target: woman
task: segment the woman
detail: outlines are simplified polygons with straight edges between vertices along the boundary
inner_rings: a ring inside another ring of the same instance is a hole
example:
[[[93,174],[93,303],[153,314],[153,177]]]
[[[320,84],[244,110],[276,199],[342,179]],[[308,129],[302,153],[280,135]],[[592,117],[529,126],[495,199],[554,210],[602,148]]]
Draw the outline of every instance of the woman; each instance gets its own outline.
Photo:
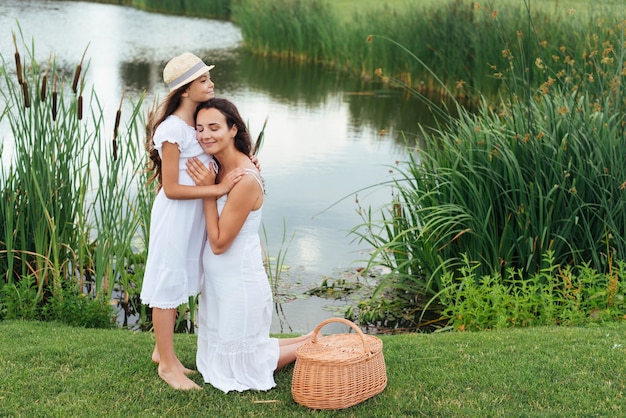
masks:
[[[183,366],[174,351],[173,336],[178,305],[188,302],[190,296],[197,296],[202,275],[201,261],[202,251],[205,241],[205,228],[202,198],[209,196],[216,197],[227,193],[243,172],[235,170],[221,177],[221,184],[208,183],[202,186],[196,186],[187,173],[185,163],[189,158],[196,157],[198,162],[206,166],[213,162],[211,156],[205,154],[196,139],[194,113],[198,104],[212,98],[214,94],[214,86],[209,73],[213,66],[208,66],[194,54],[185,53],[169,61],[163,71],[164,80],[171,90],[159,109],[156,121],[148,123],[146,146],[151,160],[152,180],[157,180],[159,191],[152,206],[148,254],[140,299],[152,308],[152,319],[156,342],[151,359],[158,364],[158,375],[174,389],[200,389],[200,386],[186,376],[193,371]]]
[[[248,157],[252,146],[247,128],[235,106],[226,99],[212,99],[199,106],[196,112],[196,128],[198,141],[206,153],[212,154],[219,163],[218,182],[241,169],[246,172],[226,196],[203,198],[208,244],[204,249],[203,264],[205,277],[199,298],[197,367],[206,382],[223,391],[268,390],[275,386],[273,372],[295,360],[295,350],[310,338],[310,334],[296,338],[281,339],[269,338],[272,315],[272,294],[263,262],[259,231],[264,195],[264,185],[258,170]],[[202,181],[203,166],[196,160],[190,160],[188,164],[190,177],[198,183]],[[214,167],[210,172],[215,175]]]

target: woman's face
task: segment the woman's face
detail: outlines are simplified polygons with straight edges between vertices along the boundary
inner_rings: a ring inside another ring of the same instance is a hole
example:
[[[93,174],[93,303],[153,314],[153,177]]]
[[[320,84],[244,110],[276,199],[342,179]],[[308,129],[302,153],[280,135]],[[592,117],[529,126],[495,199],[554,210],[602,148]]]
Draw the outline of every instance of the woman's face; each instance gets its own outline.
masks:
[[[202,109],[198,112],[196,120],[196,133],[198,141],[206,153],[216,155],[228,147],[234,145],[234,138],[237,133],[237,129],[235,125],[229,128],[224,115],[218,110],[213,107],[208,109]]]

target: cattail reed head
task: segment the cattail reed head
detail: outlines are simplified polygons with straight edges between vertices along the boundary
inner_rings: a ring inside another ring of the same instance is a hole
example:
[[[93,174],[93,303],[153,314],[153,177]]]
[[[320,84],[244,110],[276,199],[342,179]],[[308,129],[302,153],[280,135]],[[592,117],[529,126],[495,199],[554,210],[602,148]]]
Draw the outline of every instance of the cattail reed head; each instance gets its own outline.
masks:
[[[78,120],[82,120],[83,114],[83,98],[82,94],[80,95],[79,95],[77,103],[77,116]]]
[[[120,124],[121,118],[121,111],[119,108],[116,113],[116,117],[114,127],[113,138],[114,140],[117,138],[118,134],[118,129]]]
[[[53,87],[52,100],[52,115],[53,121],[56,121],[57,111],[58,94],[57,89],[57,80],[58,82],[57,74],[55,74],[54,77]]]
[[[24,106],[25,108],[29,108],[30,106],[30,100],[28,88],[28,85],[25,79],[22,83],[22,88],[24,99]]]
[[[47,90],[47,84],[48,70],[46,70],[46,72],[42,78],[40,94],[40,98],[41,102],[44,102],[46,98]]]
[[[113,141],[112,139],[113,147],[113,159],[117,161],[117,142],[118,130],[121,118],[121,109],[118,109],[116,113],[116,117],[114,126]]]
[[[77,89],[78,83],[80,77],[81,69],[82,65],[80,63],[76,68],[72,85],[72,89],[74,93],[77,93]]]
[[[83,116],[83,87],[81,86],[77,102],[77,116],[78,120],[82,120]]]
[[[84,51],[80,61],[76,68],[72,85],[72,89],[74,93],[77,93],[78,89],[78,83],[80,78],[82,67],[82,66],[89,44],[88,44]]]
[[[52,97],[52,115],[53,121],[56,121],[57,111],[58,92],[53,92]]]
[[[15,53],[16,70],[18,79],[18,83],[21,84],[24,82],[23,77],[21,62],[19,51]]]
[[[115,138],[112,142],[113,152],[113,160],[116,161],[118,156],[118,150],[117,141]]]
[[[15,33],[13,33],[13,37],[15,48],[15,55],[16,71],[18,79],[18,83],[21,85],[24,81],[20,55],[19,52],[17,45],[16,37]]]
[[[116,117],[114,127],[113,138],[112,143],[113,141],[113,159],[117,161],[117,141],[118,131],[121,119],[121,110],[125,93],[125,89],[124,87],[120,101],[120,103],[118,109],[116,113]]]

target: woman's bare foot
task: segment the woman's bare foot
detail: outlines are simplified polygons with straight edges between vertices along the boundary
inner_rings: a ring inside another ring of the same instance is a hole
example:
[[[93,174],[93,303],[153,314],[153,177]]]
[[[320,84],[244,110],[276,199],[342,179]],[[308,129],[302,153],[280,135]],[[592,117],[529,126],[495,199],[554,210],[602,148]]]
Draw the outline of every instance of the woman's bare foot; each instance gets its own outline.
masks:
[[[186,368],[179,360],[178,362],[178,368],[182,373],[186,375],[190,375],[196,373],[197,371],[192,369]],[[160,364],[160,355],[158,350],[156,346],[155,347],[152,354],[152,361],[157,364]]]
[[[307,334],[298,337],[288,338],[279,339],[279,346],[284,346],[293,344],[300,343],[307,341],[312,337],[313,333],[313,331],[312,331]]]
[[[162,366],[158,366],[158,371],[159,377],[167,383],[173,388],[177,390],[198,390],[202,388],[190,379],[183,373],[178,370],[171,371],[165,370]]]

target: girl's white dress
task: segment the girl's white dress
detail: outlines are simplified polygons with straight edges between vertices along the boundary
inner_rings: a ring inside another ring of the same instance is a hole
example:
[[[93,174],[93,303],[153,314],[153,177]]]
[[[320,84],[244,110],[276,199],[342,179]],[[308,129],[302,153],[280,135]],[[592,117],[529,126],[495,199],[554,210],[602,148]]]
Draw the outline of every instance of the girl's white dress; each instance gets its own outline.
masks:
[[[241,230],[228,250],[220,255],[214,255],[208,243],[204,250],[203,261],[205,276],[199,299],[198,320],[198,345],[196,365],[206,382],[223,391],[268,390],[275,386],[274,374],[279,356],[278,340],[270,337],[273,301],[268,278],[264,267],[260,238],[258,233],[261,223],[262,207],[249,214]],[[217,200],[218,214],[223,210],[227,195]],[[262,181],[254,170],[247,170],[249,174],[254,176],[263,189]]]
[[[148,254],[140,298],[143,304],[164,309],[175,308],[188,301],[188,297],[198,295],[202,276],[201,256],[206,240],[206,230],[202,199],[182,200],[168,199],[162,188],[158,193],[152,206]],[[198,157],[207,167],[212,157],[204,152],[197,141],[195,129],[176,116],[171,115],[157,127],[153,139],[155,148],[161,157],[163,142],[176,143],[180,152],[178,182],[183,185],[196,185],[186,172],[186,161],[192,157]]]

